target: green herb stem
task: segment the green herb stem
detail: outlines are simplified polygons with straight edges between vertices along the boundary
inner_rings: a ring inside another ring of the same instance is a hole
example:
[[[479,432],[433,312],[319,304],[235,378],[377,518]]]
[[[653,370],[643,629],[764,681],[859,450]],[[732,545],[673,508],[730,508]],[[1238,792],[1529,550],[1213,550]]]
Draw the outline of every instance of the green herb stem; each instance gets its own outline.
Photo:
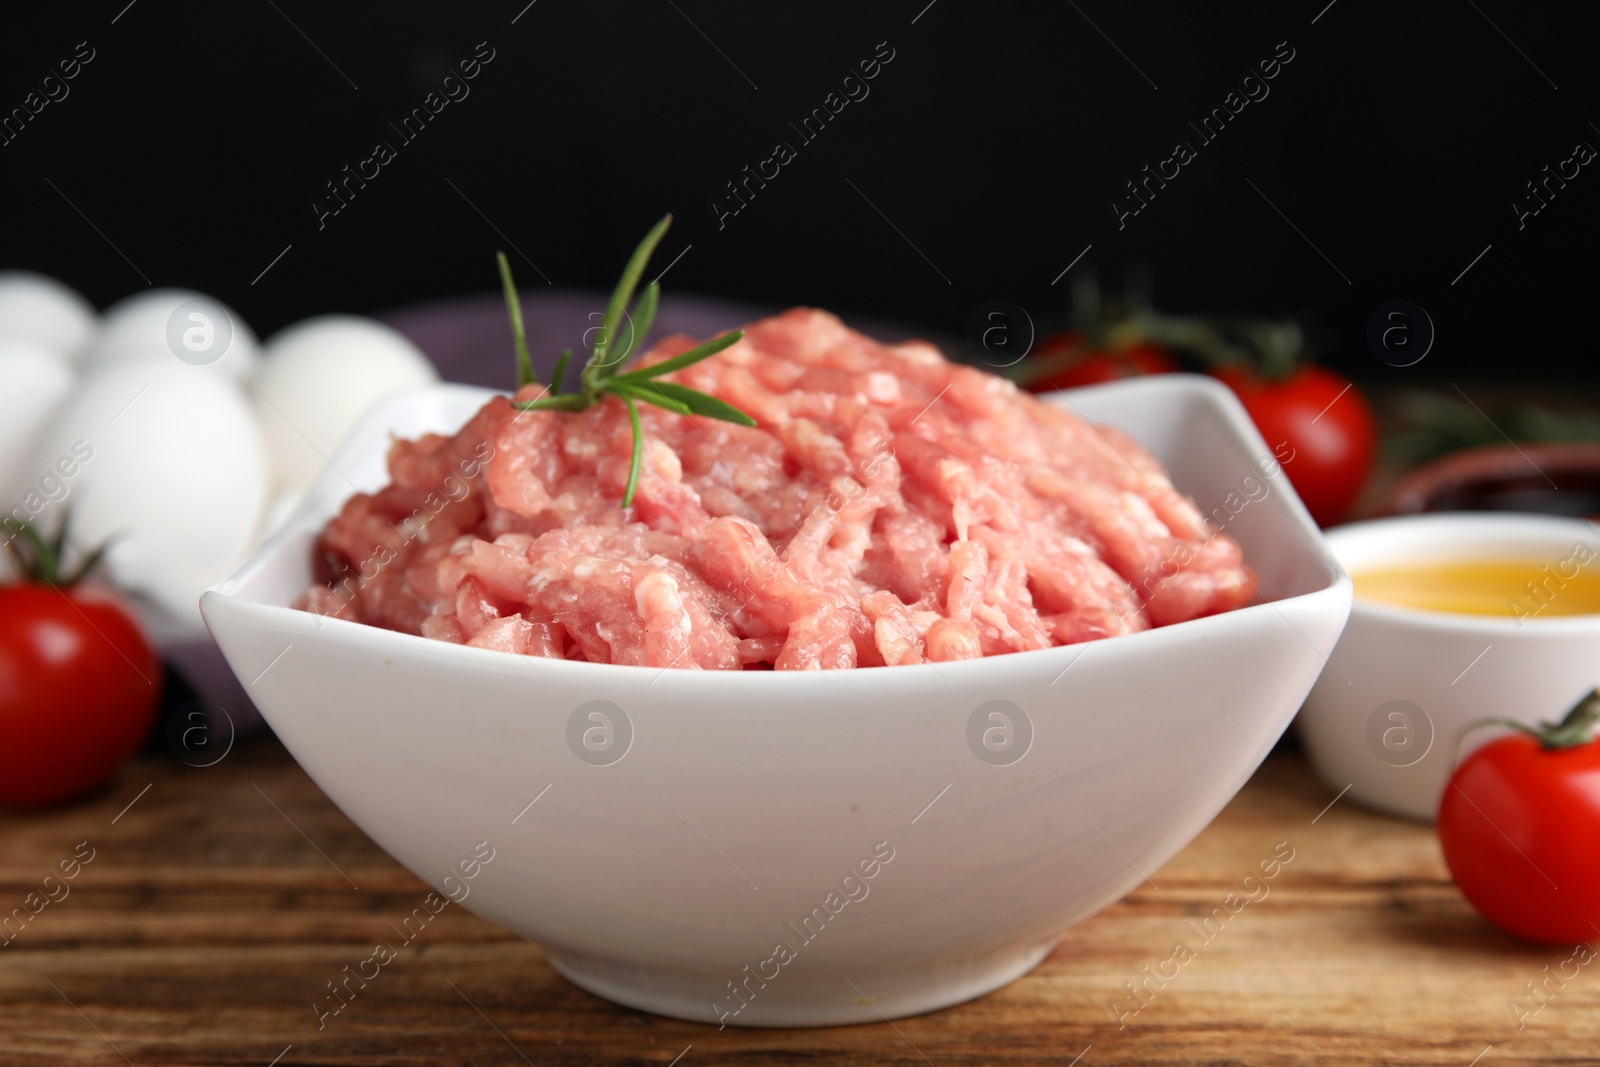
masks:
[[[565,378],[568,367],[572,357],[572,352],[570,348],[563,350],[556,363],[552,374],[551,389],[553,393],[559,393]]]
[[[602,370],[608,369],[616,362],[608,358],[611,345],[627,306],[651,256],[672,221],[672,217],[669,213],[655,225],[637,247],[627,263],[605,311],[600,331],[584,370],[584,384],[592,384]]]
[[[508,259],[503,252],[497,252],[497,259],[503,284],[504,292],[513,331],[517,363],[517,388],[538,382],[532,369],[522,316],[519,296],[514,283]]]
[[[640,417],[635,402],[631,396],[624,394],[622,399],[627,408],[633,435],[633,446],[627,482],[623,499],[623,508],[631,507],[642,466],[643,450],[643,432]]]
[[[29,523],[9,516],[0,521],[0,527],[13,534],[6,542],[6,547],[12,557],[19,575],[26,580],[63,588],[77,584],[101,563],[110,545],[110,540],[94,548],[73,571],[63,574],[61,569],[65,558],[71,513],[69,508],[63,512],[61,524],[54,539],[46,539]]]
[[[531,401],[513,401],[513,406],[524,411],[544,410],[574,412],[588,409],[608,394],[620,399],[628,410],[633,436],[633,449],[622,507],[631,507],[643,463],[643,429],[635,401],[647,402],[682,416],[698,415],[753,427],[756,421],[726,402],[676,383],[657,381],[660,377],[704,360],[738,342],[744,335],[742,329],[726,333],[672,358],[632,372],[611,375],[639,350],[654,321],[659,303],[659,287],[654,281],[645,287],[630,316],[627,308],[650,257],[673,219],[667,214],[651,230],[633,252],[608,303],[597,338],[580,373],[577,392],[560,393],[573,353],[565,349],[555,364],[549,393]],[[528,351],[519,298],[507,259],[502,252],[497,258],[516,347],[518,387],[537,383]],[[625,315],[631,322],[627,341],[619,342],[615,335]]]
[[[735,330],[706,342],[679,355],[637,370],[614,376],[617,380],[633,380],[655,378],[679,370],[710,357],[727,348],[744,337],[743,330]]]

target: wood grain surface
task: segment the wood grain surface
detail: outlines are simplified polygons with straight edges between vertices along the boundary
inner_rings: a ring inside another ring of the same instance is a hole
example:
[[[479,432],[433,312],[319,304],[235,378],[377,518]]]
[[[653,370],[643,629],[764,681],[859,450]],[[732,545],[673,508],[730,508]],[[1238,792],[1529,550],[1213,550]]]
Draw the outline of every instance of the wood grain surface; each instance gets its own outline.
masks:
[[[952,1009],[892,1023],[817,1030],[725,1030],[642,1014],[584,993],[551,971],[538,947],[450,906],[322,1028],[312,1000],[330,1001],[325,984],[366,956],[429,891],[350,823],[272,740],[239,746],[217,765],[199,770],[159,757],[140,757],[104,795],[60,812],[0,815],[0,916],[22,907],[0,952],[0,1063],[10,1064],[406,1064],[796,1065],[801,1064],[1071,1065],[1151,1064],[1600,1064],[1600,968],[1590,966],[1562,985],[1549,978],[1573,950],[1520,944],[1479,921],[1449,881],[1431,830],[1358,810],[1312,779],[1297,754],[1277,753],[1207,831],[1128,899],[1070,930],[1044,965],[1003,990]],[[1244,882],[1259,863],[1293,853],[1269,881]],[[59,865],[93,853],[68,881]],[[1143,1007],[1124,985],[1144,982]]]

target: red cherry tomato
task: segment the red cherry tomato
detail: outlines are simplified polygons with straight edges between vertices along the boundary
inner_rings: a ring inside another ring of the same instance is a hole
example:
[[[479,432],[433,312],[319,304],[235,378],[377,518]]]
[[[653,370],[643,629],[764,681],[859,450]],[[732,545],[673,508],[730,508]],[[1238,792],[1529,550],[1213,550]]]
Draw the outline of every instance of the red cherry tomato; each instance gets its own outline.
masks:
[[[1282,380],[1270,381],[1235,366],[1215,372],[1238,396],[1270,448],[1276,452],[1289,479],[1314,519],[1322,526],[1335,525],[1348,514],[1364,486],[1373,464],[1376,450],[1376,431],[1373,416],[1363,396],[1344,377],[1315,365],[1302,365]]]
[[[1113,381],[1144,375],[1170,373],[1179,369],[1177,363],[1165,350],[1147,342],[1136,342],[1125,349],[1109,348],[1096,351],[1085,351],[1073,360],[1072,355],[1081,343],[1081,338],[1076,332],[1049,338],[1035,350],[1034,358],[1063,357],[1072,360],[1067,366],[1029,385],[1030,390],[1043,392]]]
[[[1600,746],[1592,741],[1550,750],[1533,737],[1514,734],[1478,748],[1456,769],[1442,799],[1437,828],[1445,861],[1463,894],[1483,916],[1506,931],[1530,940],[1568,943],[1591,942],[1600,936]]]
[[[1077,351],[1084,346],[1083,332],[1074,330],[1061,332],[1046,337],[1035,346],[1030,354],[1035,359],[1053,356],[1060,356]]]
[[[0,804],[31,807],[52,805],[79,797],[105,783],[138,747],[151,726],[159,694],[160,670],[156,656],[133,619],[110,592],[85,583],[62,587],[27,582],[0,587]]]

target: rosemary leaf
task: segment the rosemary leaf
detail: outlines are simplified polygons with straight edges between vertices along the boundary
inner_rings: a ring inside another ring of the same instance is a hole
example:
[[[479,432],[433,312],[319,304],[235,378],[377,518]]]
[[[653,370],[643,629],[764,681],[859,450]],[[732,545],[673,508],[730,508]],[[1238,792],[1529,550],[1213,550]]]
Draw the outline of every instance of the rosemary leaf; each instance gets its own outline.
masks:
[[[743,330],[735,330],[706,342],[677,356],[641,369],[612,377],[610,381],[636,381],[650,379],[679,370],[710,357],[738,342],[744,335]]]
[[[651,383],[622,383],[610,380],[602,384],[602,389],[619,397],[630,397],[665,409],[681,415],[689,415],[694,413],[688,405],[654,390]]]
[[[559,396],[543,396],[533,401],[513,402],[514,407],[522,411],[553,410],[572,412],[582,411],[592,405],[590,398],[583,394],[567,394]]]
[[[630,322],[631,327],[626,345],[608,355],[608,361],[613,367],[622,368],[635,352],[639,351],[656,315],[659,298],[659,285],[652,283],[645,288],[641,295]]]
[[[553,371],[550,388],[552,393],[559,393],[572,356],[572,352],[570,348],[563,350],[556,363]]]
[[[512,402],[521,411],[581,412],[611,394],[627,407],[633,439],[629,473],[622,504],[631,507],[642,469],[645,436],[637,404],[648,403],[683,416],[699,415],[754,427],[754,420],[721,400],[679,384],[655,379],[708,358],[738,342],[744,335],[742,330],[730,332],[663,362],[633,372],[611,375],[609,369],[621,366],[641,348],[657,314],[660,289],[654,281],[645,287],[630,317],[630,333],[625,341],[615,336],[650,257],[673,218],[668,214],[656,224],[635,250],[609,300],[596,341],[579,374],[576,393],[560,393],[574,353],[564,349],[554,366],[550,388],[533,400]],[[518,387],[539,383],[531,364],[519,300],[507,257],[501,252],[497,257],[516,347]],[[50,546],[36,543],[39,551],[48,552]],[[15,553],[19,547],[14,541],[9,546]]]
[[[652,381],[645,385],[665,398],[677,402],[694,414],[751,427],[756,425],[755,420],[736,408],[708,394],[675,383]],[[629,384],[635,389],[641,386]],[[667,406],[656,401],[661,406]]]
[[[503,252],[496,253],[515,343],[517,363],[517,388],[538,381],[532,369],[518,294],[513,279],[508,260]]]
[[[598,337],[583,372],[583,384],[588,385],[593,383],[602,370],[614,365],[609,356],[609,347],[622,317],[650,257],[672,220],[670,213],[661,219],[639,244],[630,258],[606,308]]]
[[[622,504],[625,509],[631,506],[642,466],[643,450],[643,431],[636,405],[632,397],[625,394],[621,397],[628,410],[633,436],[633,447],[628,478]]]

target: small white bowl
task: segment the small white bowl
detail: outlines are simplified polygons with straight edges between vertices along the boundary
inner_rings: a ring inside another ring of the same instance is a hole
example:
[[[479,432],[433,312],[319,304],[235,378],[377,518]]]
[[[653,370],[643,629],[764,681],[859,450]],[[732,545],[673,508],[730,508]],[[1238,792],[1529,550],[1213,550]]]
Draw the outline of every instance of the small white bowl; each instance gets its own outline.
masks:
[[[353,488],[380,487],[391,433],[453,432],[492,394],[476,388],[431,385],[393,396],[368,415],[287,524],[235,575],[206,594],[202,612],[232,666],[284,744],[337,805],[401,863],[469,909],[545,946],[551,964],[584,989],[641,1009],[708,1023],[785,1026],[857,1023],[937,1009],[991,991],[1033,968],[1066,928],[1121,898],[1192,839],[1236,793],[1287,725],[1335,644],[1349,608],[1350,586],[1281,473],[1260,474],[1271,454],[1230,392],[1211,380],[1172,376],[1058,394],[1055,401],[1136,435],[1169,467],[1177,485],[1226,518],[1271,601],[1226,614],[1094,643],[950,664],[813,672],[709,672],[542,660],[449,644],[296,611],[286,605],[309,584],[312,539]]]
[[[1330,785],[1374,809],[1431,822],[1456,761],[1456,746],[1466,725],[1497,716],[1531,724],[1557,718],[1600,681],[1600,615],[1536,615],[1522,619],[1436,612],[1356,599],[1346,631],[1297,719],[1312,765]],[[1446,513],[1376,520],[1337,528],[1326,535],[1329,545],[1348,572],[1413,563],[1489,560],[1548,562],[1554,571],[1581,544],[1600,567],[1600,533],[1584,520],[1506,513]],[[1463,755],[1500,734],[1491,729],[1471,732],[1460,751]]]

